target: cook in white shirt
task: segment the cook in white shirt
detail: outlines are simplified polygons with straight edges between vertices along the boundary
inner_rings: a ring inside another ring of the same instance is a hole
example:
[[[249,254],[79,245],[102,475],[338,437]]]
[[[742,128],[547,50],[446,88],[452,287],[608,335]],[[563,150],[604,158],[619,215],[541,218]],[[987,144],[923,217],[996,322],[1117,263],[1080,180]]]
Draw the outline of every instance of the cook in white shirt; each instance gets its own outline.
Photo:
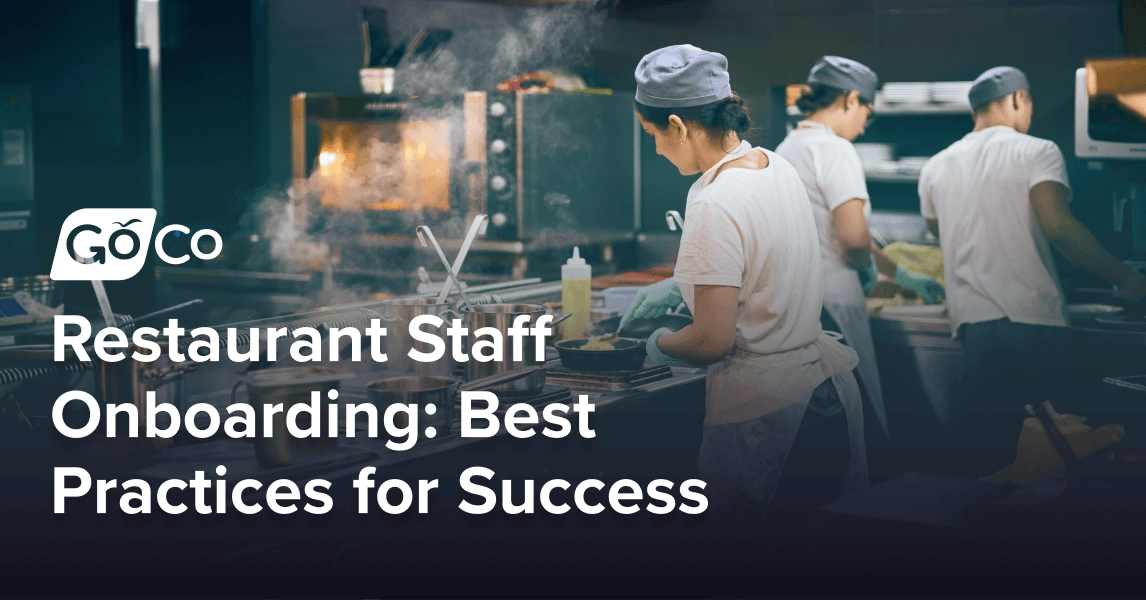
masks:
[[[1049,399],[1072,400],[1068,396],[1077,392],[1068,375],[1076,367],[1074,342],[1064,297],[1049,248],[1053,245],[1071,263],[1116,284],[1125,299],[1136,302],[1146,297],[1146,278],[1128,268],[1100,246],[1090,231],[1070,214],[1071,191],[1062,154],[1055,143],[1027,135],[1034,107],[1025,74],[1011,67],[996,67],[980,75],[968,94],[974,111],[974,130],[928,161],[922,172],[919,187],[922,214],[940,240],[945,265],[948,313],[955,335],[963,341],[962,388],[958,405],[952,408],[958,425],[975,428],[975,437],[993,437],[1012,446],[1025,413],[1023,405]]]
[[[703,174],[689,191],[680,249],[673,278],[650,287],[637,297],[624,319],[661,314],[683,300],[694,316],[694,323],[674,333],[661,328],[646,342],[650,357],[663,364],[681,362],[708,367],[706,409],[699,468],[712,504],[753,520],[764,516],[808,404],[814,393],[841,402],[848,416],[850,455],[844,489],[862,487],[868,482],[859,390],[852,373],[857,361],[855,353],[821,330],[820,256],[814,218],[799,176],[782,157],[739,140],[750,124],[742,101],[730,90],[725,57],[690,46],[673,46],[648,54],[637,68],[636,108],[644,131],[654,138],[657,150],[685,175]]]
[[[824,327],[842,333],[846,344],[857,351],[860,361],[857,372],[864,394],[885,435],[889,434],[876,356],[864,296],[876,283],[877,269],[931,303],[942,299],[943,287],[931,277],[913,273],[898,265],[871,242],[867,221],[871,208],[862,165],[852,141],[863,134],[872,113],[879,78],[872,70],[859,62],[836,56],[825,56],[814,65],[809,74],[805,91],[796,104],[805,117],[777,148],[776,152],[789,161],[798,173],[808,193],[819,236],[824,278]]]

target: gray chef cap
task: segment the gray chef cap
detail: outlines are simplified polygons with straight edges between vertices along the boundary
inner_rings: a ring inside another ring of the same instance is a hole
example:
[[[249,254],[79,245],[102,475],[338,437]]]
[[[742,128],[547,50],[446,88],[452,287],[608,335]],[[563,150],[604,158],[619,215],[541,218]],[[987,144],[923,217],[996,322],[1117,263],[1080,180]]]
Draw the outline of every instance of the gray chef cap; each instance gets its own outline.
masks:
[[[974,110],[992,101],[1006,96],[1020,90],[1030,90],[1029,83],[1024,73],[1016,68],[1007,66],[999,66],[988,70],[981,74],[974,82],[968,94],[969,102]]]
[[[727,59],[722,54],[705,51],[691,45],[676,45],[657,50],[646,55],[635,70],[637,88],[635,100],[642,105],[659,108],[681,108],[705,105],[732,96],[727,67]]]
[[[807,79],[808,85],[816,84],[828,86],[848,91],[855,90],[859,92],[860,99],[866,103],[874,103],[875,93],[879,86],[878,77],[875,72],[863,64],[853,60],[837,56],[823,56],[812,68]]]

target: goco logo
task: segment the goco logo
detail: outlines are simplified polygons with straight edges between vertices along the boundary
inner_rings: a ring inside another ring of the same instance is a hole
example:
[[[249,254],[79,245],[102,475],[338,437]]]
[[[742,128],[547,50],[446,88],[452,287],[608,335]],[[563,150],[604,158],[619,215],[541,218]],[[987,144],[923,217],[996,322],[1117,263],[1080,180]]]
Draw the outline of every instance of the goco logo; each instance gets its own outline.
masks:
[[[50,276],[54,280],[95,280],[112,281],[125,280],[135,275],[142,269],[152,237],[156,218],[155,209],[81,209],[68,216],[61,229]],[[208,228],[195,232],[191,239],[190,252],[200,259],[211,260],[222,252],[222,240],[218,233]],[[162,244],[164,237],[172,233],[176,235],[191,233],[185,225],[173,224],[161,229],[155,237],[155,250],[158,257],[168,264],[182,264],[190,258],[186,255],[172,257],[164,251]],[[214,241],[214,249],[208,253],[201,250],[200,246],[204,236]]]

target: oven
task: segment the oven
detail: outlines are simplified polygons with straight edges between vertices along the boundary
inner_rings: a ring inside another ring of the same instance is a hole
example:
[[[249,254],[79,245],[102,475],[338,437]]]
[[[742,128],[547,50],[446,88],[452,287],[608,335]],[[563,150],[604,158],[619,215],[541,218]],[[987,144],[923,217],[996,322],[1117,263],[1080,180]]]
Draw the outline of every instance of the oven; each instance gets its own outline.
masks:
[[[475,214],[489,214],[488,240],[532,241],[549,236],[631,236],[639,227],[638,124],[628,95],[553,91],[546,93],[473,91],[456,97],[408,98],[300,93],[291,98],[292,190],[296,223],[305,223],[308,232],[338,235],[412,234],[416,225],[427,224],[448,236],[460,236]]]

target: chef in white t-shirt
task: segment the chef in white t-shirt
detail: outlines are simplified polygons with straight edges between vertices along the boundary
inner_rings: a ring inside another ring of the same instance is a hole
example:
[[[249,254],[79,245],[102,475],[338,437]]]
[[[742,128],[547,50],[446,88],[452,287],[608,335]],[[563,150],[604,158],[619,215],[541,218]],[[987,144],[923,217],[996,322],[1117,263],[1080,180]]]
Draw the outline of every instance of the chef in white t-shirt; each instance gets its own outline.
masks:
[[[821,290],[819,242],[807,195],[796,171],[780,156],[739,139],[750,124],[743,101],[730,90],[725,56],[682,44],[647,54],[636,69],[636,108],[643,130],[654,138],[657,152],[672,162],[683,175],[702,174],[688,193],[683,233],[673,278],[649,287],[639,294],[623,320],[658,315],[684,301],[694,316],[694,323],[678,331],[658,330],[647,340],[648,355],[661,364],[685,363],[708,367],[706,409],[699,468],[713,507],[723,507],[756,519],[765,513],[812,394],[837,400],[848,413],[850,460],[843,484],[848,490],[868,483],[859,390],[852,372],[857,362],[855,353],[820,328]]]
[[[1022,405],[1057,398],[1069,401],[1076,389],[1068,377],[1076,368],[1075,348],[1064,296],[1052,258],[1052,244],[1071,263],[1118,285],[1123,298],[1136,302],[1146,297],[1146,278],[1127,267],[1101,247],[1089,230],[1071,215],[1069,204],[1072,195],[1062,153],[1053,142],[1028,135],[1033,109],[1028,80],[1020,70],[1010,67],[996,67],[980,75],[968,93],[974,113],[974,130],[929,160],[923,169],[919,185],[922,214],[940,240],[945,266],[948,312],[954,335],[961,339],[963,352],[960,399],[952,412],[962,426],[976,428],[970,436],[990,438],[989,431],[998,434],[1000,442],[1013,444],[1025,413]]]
[[[932,303],[942,300],[943,287],[931,277],[908,271],[872,244],[867,223],[871,208],[863,167],[852,141],[863,134],[872,114],[878,78],[875,72],[859,62],[838,56],[824,56],[814,65],[809,74],[806,89],[796,104],[805,116],[777,147],[776,152],[792,164],[806,188],[818,231],[823,265],[824,327],[842,333],[845,343],[857,351],[860,361],[857,372],[864,394],[885,436],[889,434],[878,367],[864,295],[877,283],[877,270]]]

